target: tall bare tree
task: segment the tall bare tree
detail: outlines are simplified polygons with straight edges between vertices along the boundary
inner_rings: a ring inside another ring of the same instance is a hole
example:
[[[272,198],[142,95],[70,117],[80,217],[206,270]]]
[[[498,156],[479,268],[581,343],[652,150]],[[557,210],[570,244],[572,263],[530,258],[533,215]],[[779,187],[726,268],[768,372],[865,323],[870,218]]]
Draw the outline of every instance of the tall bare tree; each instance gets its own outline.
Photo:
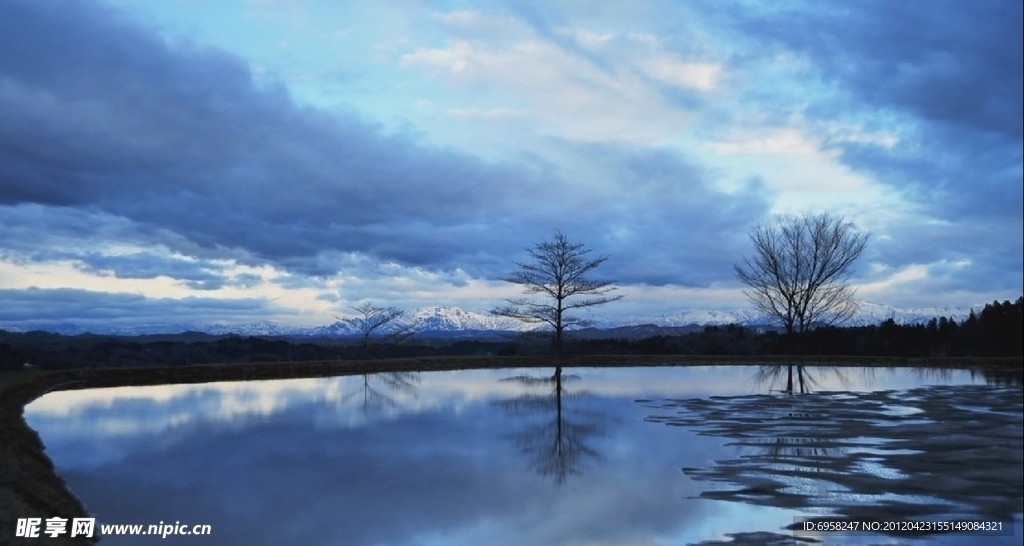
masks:
[[[617,301],[623,297],[606,295],[616,289],[611,281],[589,279],[587,275],[607,260],[607,256],[592,257],[583,243],[571,243],[560,231],[555,233],[553,239],[535,244],[533,248],[527,250],[533,261],[516,263],[520,269],[504,280],[523,286],[525,294],[539,294],[545,298],[541,300],[526,298],[507,299],[509,305],[491,310],[493,314],[514,318],[530,323],[545,323],[553,329],[553,345],[556,351],[562,348],[564,330],[571,326],[585,326],[590,322],[582,318],[568,315],[567,312]]]
[[[374,305],[372,301],[367,302],[350,308],[359,314],[352,316],[340,316],[336,318],[352,326],[362,337],[362,343],[364,355],[368,353],[372,338],[377,338],[385,342],[400,342],[412,334],[413,325],[401,320],[405,316],[405,311],[396,307],[381,307]]]
[[[768,223],[757,226],[749,235],[754,245],[754,254],[735,266],[736,276],[749,287],[745,293],[758,309],[781,322],[790,336],[802,334],[813,325],[833,324],[847,319],[856,311],[855,290],[849,286],[853,263],[862,255],[869,237],[842,217],[829,213],[779,217]]]

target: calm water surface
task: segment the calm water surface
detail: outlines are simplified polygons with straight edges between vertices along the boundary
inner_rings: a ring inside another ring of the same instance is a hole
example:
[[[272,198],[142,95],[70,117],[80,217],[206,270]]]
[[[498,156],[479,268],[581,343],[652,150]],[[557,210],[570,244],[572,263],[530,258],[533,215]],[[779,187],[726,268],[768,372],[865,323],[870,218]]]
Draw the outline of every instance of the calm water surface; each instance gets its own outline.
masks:
[[[863,507],[891,506],[890,512],[924,510],[923,518],[1002,519],[1009,536],[984,536],[986,543],[1021,544],[1020,386],[990,385],[980,374],[902,369],[805,368],[794,374],[793,391],[810,393],[786,395],[788,368],[727,367],[572,368],[483,370],[53,392],[28,405],[25,415],[69,486],[101,523],[145,524],[171,522],[212,525],[211,537],[103,538],[102,544],[574,545],[672,545],[731,540],[730,533],[763,544],[771,533],[792,541],[794,518],[856,513]],[[907,543],[883,534],[853,535],[817,534],[815,538],[830,544]],[[950,456],[930,453],[956,453],[957,466],[973,472],[934,486]],[[914,543],[974,544],[978,536],[931,536]],[[952,422],[964,423],[951,432],[941,428]]]

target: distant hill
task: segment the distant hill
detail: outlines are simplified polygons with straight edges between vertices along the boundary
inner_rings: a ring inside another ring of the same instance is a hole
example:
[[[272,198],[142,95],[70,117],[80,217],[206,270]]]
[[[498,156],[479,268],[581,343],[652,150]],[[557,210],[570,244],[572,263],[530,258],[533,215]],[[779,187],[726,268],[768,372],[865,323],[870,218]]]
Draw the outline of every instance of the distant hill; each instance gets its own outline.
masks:
[[[214,335],[230,335],[277,337],[350,337],[359,333],[343,321],[317,326],[298,326],[260,320],[255,322],[231,324],[220,323],[204,324],[142,324],[127,326],[110,326],[51,321],[11,324],[0,324],[0,328],[14,332],[38,330],[70,335],[87,333],[132,336],[193,332]],[[706,326],[718,326],[730,324],[759,327],[771,326],[771,321],[749,309],[723,310],[688,309],[673,313],[648,316],[625,316],[612,319],[597,319],[591,328],[576,331],[577,337],[612,337],[631,338],[682,333]],[[440,338],[497,338],[538,329],[538,325],[523,323],[509,318],[452,307],[425,307],[407,312],[405,319],[419,337]],[[938,317],[952,318],[958,321],[965,319],[972,309],[968,307],[938,307],[904,308],[864,302],[858,313],[843,325],[860,326],[878,324],[889,319],[901,324],[919,324]]]

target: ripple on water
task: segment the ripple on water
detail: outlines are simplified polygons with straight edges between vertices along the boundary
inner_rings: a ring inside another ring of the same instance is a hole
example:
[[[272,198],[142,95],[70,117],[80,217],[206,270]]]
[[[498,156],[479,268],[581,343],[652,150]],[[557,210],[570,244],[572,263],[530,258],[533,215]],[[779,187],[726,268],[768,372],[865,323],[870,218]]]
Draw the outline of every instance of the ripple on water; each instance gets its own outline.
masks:
[[[1021,390],[980,386],[953,387],[943,386],[867,393],[829,393],[779,397],[767,396],[721,397],[675,401],[679,409],[676,415],[660,415],[657,421],[724,438],[726,444],[744,447],[742,458],[717,461],[708,468],[684,470],[694,480],[717,483],[713,491],[706,491],[702,497],[781,507],[799,507],[804,510],[826,509],[840,516],[943,518],[955,516],[1010,521],[1019,518],[1024,490],[1024,454],[1022,400]]]

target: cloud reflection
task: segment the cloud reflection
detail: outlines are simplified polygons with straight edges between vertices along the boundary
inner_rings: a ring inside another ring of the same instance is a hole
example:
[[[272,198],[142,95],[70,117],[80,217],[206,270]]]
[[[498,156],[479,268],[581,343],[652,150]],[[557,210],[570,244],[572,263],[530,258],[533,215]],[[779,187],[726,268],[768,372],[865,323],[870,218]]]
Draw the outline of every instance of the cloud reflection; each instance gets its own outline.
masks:
[[[525,429],[521,416],[509,414],[500,402],[523,395],[523,386],[500,378],[536,374],[538,370],[486,370],[421,374],[414,397],[398,389],[385,392],[399,403],[385,411],[367,413],[344,397],[363,389],[362,376],[299,380],[53,392],[30,406],[25,415],[46,442],[47,451],[70,486],[103,523],[141,523],[174,520],[211,523],[216,534],[208,542],[191,536],[187,544],[444,544],[449,546],[492,545],[674,544],[695,542],[730,532],[776,529],[793,515],[779,508],[708,503],[697,498],[702,486],[680,475],[680,464],[696,466],[729,454],[718,439],[699,436],[675,427],[653,427],[640,423],[647,410],[633,402],[639,398],[737,394],[751,378],[752,368],[658,368],[565,370],[580,379],[562,388],[587,396],[563,400],[567,421],[601,414],[602,433],[588,436],[583,444],[602,458],[560,484],[524,464],[523,454],[507,440]],[[544,417],[538,423],[551,424],[551,392],[545,392]],[[891,382],[914,381],[905,374],[892,374]],[[382,389],[381,379],[370,376],[370,385]],[[973,382],[965,373],[949,381]],[[556,382],[545,380],[538,386],[546,391]],[[126,544],[108,536],[103,543]]]

